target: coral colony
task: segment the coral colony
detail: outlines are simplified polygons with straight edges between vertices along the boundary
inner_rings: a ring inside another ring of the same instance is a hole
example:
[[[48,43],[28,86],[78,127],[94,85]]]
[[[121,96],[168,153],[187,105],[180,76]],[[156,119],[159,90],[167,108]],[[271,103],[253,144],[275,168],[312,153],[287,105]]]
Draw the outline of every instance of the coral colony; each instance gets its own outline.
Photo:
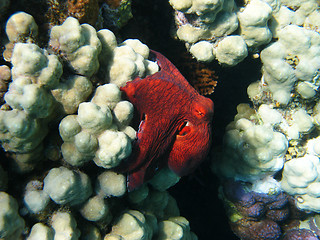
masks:
[[[126,174],[116,173],[113,169],[132,153],[132,142],[136,137],[136,132],[129,124],[133,117],[133,104],[123,99],[119,88],[135,78],[153,74],[159,70],[158,63],[148,60],[149,48],[138,40],[129,39],[118,45],[115,35],[107,29],[97,31],[88,24],[80,24],[76,18],[68,17],[62,25],[52,27],[47,48],[40,48],[36,41],[38,28],[32,16],[22,11],[11,16],[7,21],[6,30],[10,43],[14,43],[14,48],[7,47],[4,54],[6,60],[11,62],[13,68],[1,67],[4,86],[11,77],[12,81],[4,95],[5,103],[0,111],[0,137],[2,146],[10,155],[12,166],[16,172],[25,173],[37,171],[37,165],[54,165],[42,173],[28,177],[25,183],[22,211],[19,215],[17,200],[4,191],[0,193],[0,238],[5,239],[19,239],[22,235],[29,239],[79,239],[80,235],[84,239],[166,239],[177,234],[182,238],[197,239],[196,235],[191,232],[188,221],[180,215],[176,202],[165,190],[177,182],[180,178],[166,168],[158,172],[151,182],[152,188],[145,184],[138,189],[127,194]],[[85,168],[78,169],[92,159],[101,170],[93,173]],[[1,167],[0,182],[1,190],[6,190],[7,170]],[[105,77],[99,86],[91,81],[94,74]],[[58,134],[62,140],[61,149],[57,144]],[[33,218],[33,226],[25,220],[29,217]],[[61,150],[64,163],[59,164]]]
[[[29,13],[18,12],[5,19],[5,48],[2,58],[9,64],[0,66],[1,99],[0,120],[0,141],[7,161],[0,161],[0,238],[8,240],[21,239],[36,240],[80,239],[107,240],[167,240],[171,239],[192,240],[199,238],[191,231],[188,220],[181,216],[175,200],[166,190],[178,182],[181,176],[200,162],[202,157],[181,158],[154,160],[152,156],[167,149],[152,149],[158,135],[154,128],[151,136],[142,135],[151,127],[147,126],[152,106],[144,107],[140,100],[148,95],[144,92],[150,90],[152,96],[162,94],[145,83],[163,77],[175,86],[187,97],[190,86],[174,82],[174,78],[182,79],[174,66],[160,54],[152,51],[137,39],[120,40],[108,29],[97,30],[86,22],[87,13],[99,7],[93,0],[80,24],[76,16],[82,4],[62,8],[57,1],[51,1],[48,12],[50,31],[45,34]],[[184,42],[187,49],[198,61],[208,63],[216,60],[224,67],[233,67],[249,56],[262,59],[262,78],[246,88],[252,105],[239,103],[234,121],[226,127],[222,151],[212,150],[212,170],[221,180],[219,195],[225,206],[231,229],[242,240],[293,239],[320,239],[320,231],[320,103],[319,99],[320,39],[319,30],[320,24],[319,1],[257,0],[236,1],[232,0],[168,0],[174,12],[176,38]],[[182,117],[189,116],[180,123],[174,139],[169,133],[167,142],[201,129],[192,127],[205,115],[202,127],[205,131],[201,149],[206,153],[211,137],[210,129],[213,102],[195,93],[185,99],[191,99],[197,114],[182,112]],[[136,160],[135,156],[139,135],[144,142],[141,146],[149,151],[146,158]],[[130,14],[123,17],[123,23],[131,16],[129,1],[114,1],[115,9],[125,3],[124,10]],[[177,140],[179,146],[171,148],[173,155],[187,149]],[[5,1],[0,9],[0,17],[10,1]],[[7,186],[11,178],[16,178],[17,186]],[[145,89],[135,93],[140,81]],[[199,119],[195,123],[191,122],[193,114]],[[140,128],[135,128],[134,123],[141,120]],[[157,105],[150,99],[146,99],[147,103]],[[161,127],[177,125],[165,123]],[[136,119],[135,110],[140,114]],[[95,20],[100,17],[92,14]]]

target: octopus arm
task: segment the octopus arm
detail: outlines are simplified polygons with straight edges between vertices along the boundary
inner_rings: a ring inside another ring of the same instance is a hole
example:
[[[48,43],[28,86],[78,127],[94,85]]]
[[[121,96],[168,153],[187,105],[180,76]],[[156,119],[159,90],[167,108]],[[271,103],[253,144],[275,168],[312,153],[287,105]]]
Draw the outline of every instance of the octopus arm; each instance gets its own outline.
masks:
[[[144,124],[143,128],[138,133],[138,137],[137,141],[134,146],[133,151],[133,155],[128,159],[127,163],[127,167],[126,171],[130,173],[128,174],[127,182],[128,190],[130,191],[142,185],[146,181],[150,179],[158,169],[159,169],[165,164],[169,153],[174,143],[174,142],[178,128],[178,124],[176,124],[168,118],[166,119],[162,119],[159,121],[155,121],[149,118]],[[159,123],[165,130],[160,132],[158,125]]]
[[[160,68],[160,71],[151,76],[154,78],[158,77],[158,78],[162,79],[166,79],[173,82],[174,84],[178,84],[181,88],[192,94],[198,94],[197,92],[189,83],[183,76],[175,66],[164,56],[158,52],[154,51],[155,50],[150,50],[151,56],[155,56],[156,61]]]

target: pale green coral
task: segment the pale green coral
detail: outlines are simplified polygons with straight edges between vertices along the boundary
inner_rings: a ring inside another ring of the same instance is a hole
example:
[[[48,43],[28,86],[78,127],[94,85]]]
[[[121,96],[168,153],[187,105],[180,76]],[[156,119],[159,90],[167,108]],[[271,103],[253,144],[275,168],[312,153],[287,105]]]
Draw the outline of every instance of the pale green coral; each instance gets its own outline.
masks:
[[[261,104],[258,113],[245,116],[242,111],[248,112],[246,108],[238,107],[238,115],[248,117],[246,118],[235,116],[235,121],[228,126],[225,136],[225,151],[222,157],[217,164],[213,165],[213,167],[218,175],[226,177],[233,177],[240,180],[253,183],[257,180],[273,174],[282,169],[285,161],[285,155],[288,148],[288,141],[285,135],[275,130],[274,127],[282,121],[281,115],[279,118],[277,111]],[[257,122],[257,119],[262,119],[262,122]]]
[[[107,234],[104,239],[107,240],[119,239],[136,240],[151,240],[153,232],[152,226],[150,221],[154,220],[149,218],[149,219],[140,212],[135,210],[128,210],[120,216],[120,217],[113,227],[111,233]]]
[[[66,212],[55,212],[52,216],[51,221],[51,225],[54,230],[55,234],[54,239],[62,239],[75,240],[79,239],[81,233],[77,226],[76,220],[74,218],[70,213]]]
[[[95,190],[97,194],[103,197],[108,197],[112,196],[115,197],[119,197],[123,196],[126,192],[126,177],[122,174],[114,172],[109,170],[110,171],[105,171],[103,172],[97,177],[96,186]]]
[[[267,24],[269,19],[271,18],[272,10],[271,6],[266,2],[262,0],[251,0],[242,11],[239,12],[238,15],[240,30],[240,34],[245,40],[248,47],[253,47],[262,45],[268,43],[272,39],[272,34]]]
[[[190,229],[189,222],[183,217],[172,217],[167,220],[163,221],[159,223],[159,231],[158,235],[157,240],[196,240],[198,239],[195,234],[190,231]]]
[[[111,221],[112,217],[107,200],[102,197],[97,195],[97,196],[92,197],[86,201],[83,205],[80,210],[81,215],[86,219],[89,221],[102,221],[102,219],[105,223],[106,221],[107,216]]]
[[[62,74],[62,65],[59,61],[57,56],[53,54],[49,55],[46,50],[39,48],[36,44],[32,44],[16,43],[14,47],[11,63],[12,62],[13,67],[12,68],[12,76],[13,80],[17,78],[22,77],[30,78],[33,83],[43,86],[48,89],[51,89],[57,85]]]
[[[52,49],[62,55],[70,64],[72,68],[76,73],[90,77],[98,71],[99,65],[98,56],[101,50],[101,44],[98,38],[95,30],[91,25],[85,24],[80,25],[77,19],[70,17],[68,17],[63,24],[59,26],[55,26],[51,29],[50,38],[49,44]]]
[[[30,117],[37,118],[44,118],[49,116],[52,112],[55,106],[54,103],[54,99],[50,92],[46,89],[37,84],[32,84],[31,79],[25,78],[17,78],[10,84],[8,92],[5,95],[5,99],[6,103],[10,105],[14,109],[24,110]]]
[[[146,59],[149,55],[149,51],[148,47],[137,40],[126,40],[119,46],[113,49],[113,56],[109,68],[109,79],[110,83],[113,83],[120,87],[121,86],[125,86],[126,82],[130,81],[136,77],[144,77],[147,75],[155,73],[159,70],[157,64]],[[122,66],[126,66],[125,68]]]
[[[43,191],[48,194],[53,201],[58,204],[62,204],[77,205],[84,202],[87,198],[88,199],[92,192],[92,188],[90,180],[88,176],[82,172],[78,172],[70,170],[64,167],[56,168],[51,169],[47,175],[44,180],[44,186]]]
[[[103,168],[114,168],[130,155],[132,142],[136,137],[136,132],[130,125],[134,109],[131,103],[122,99],[120,87],[136,77],[144,77],[159,70],[157,63],[149,60],[149,48],[136,39],[126,40],[118,46],[116,37],[111,31],[104,29],[96,33],[93,27],[86,24],[80,25],[78,21],[69,17],[63,24],[52,28],[48,47],[40,48],[32,34],[21,30],[13,24],[16,40],[11,61],[12,82],[5,97],[6,105],[0,111],[0,140],[3,147],[15,161],[15,172],[18,168],[30,171],[40,161],[39,168],[28,176],[29,181],[25,188],[23,202],[23,213],[32,216],[37,223],[25,234],[27,239],[79,239],[80,233],[76,223],[82,223],[81,238],[102,239],[102,234],[106,234],[105,239],[114,238],[155,239],[158,227],[158,222],[180,214],[176,202],[165,190],[177,182],[180,178],[171,172],[161,171],[151,184],[160,191],[149,189],[146,183],[139,191],[130,192],[130,198],[126,193],[126,176],[115,172],[111,169],[100,173],[97,178],[84,167],[80,170],[76,168],[91,160]],[[52,214],[50,219],[44,224],[40,223],[51,214],[57,203],[60,210]],[[37,26],[32,22],[30,26],[24,25],[24,29],[33,29]],[[48,165],[48,159],[44,157],[44,152],[50,160],[57,160]],[[43,177],[38,176],[42,166],[47,172],[40,173]],[[96,185],[94,194],[91,184],[94,180]],[[65,163],[61,163],[60,149]],[[118,86],[106,82],[119,82]],[[110,229],[115,224],[110,233],[106,233],[106,229]],[[56,130],[60,120],[59,135]],[[5,179],[0,179],[4,183],[0,187],[5,187]],[[119,218],[119,225],[114,223]],[[46,45],[41,41],[41,47]],[[92,94],[91,101],[87,99]],[[94,226],[88,222],[95,222]]]
[[[0,110],[0,137],[3,148],[7,151],[11,151],[19,153],[26,153],[31,151],[38,147],[46,135],[48,130],[46,126],[42,121],[38,119],[34,119],[28,116],[25,112],[20,110],[15,109],[8,111]]]
[[[11,196],[5,192],[0,192],[0,238],[3,239],[13,240],[14,239],[18,239],[21,237],[23,229],[25,224],[23,218],[19,215],[18,210],[18,204],[16,200]]]
[[[24,12],[19,12],[17,13],[12,15],[8,20],[6,26],[6,33],[8,37],[11,42],[25,42],[34,41],[38,34],[38,27],[34,19],[31,15]]]
[[[40,239],[45,240],[53,240],[54,238],[54,234],[53,229],[50,228],[42,223],[36,223],[32,228],[30,234],[27,238],[27,240],[36,240]]]
[[[78,115],[70,115],[61,121],[59,129],[64,142],[62,146],[62,153],[66,161],[72,165],[79,166],[88,161],[93,159],[97,165],[106,168],[111,168],[117,166],[121,160],[129,156],[131,152],[131,143],[130,138],[120,130],[129,124],[133,116],[133,109],[132,104],[126,101],[120,101],[120,90],[114,84],[107,84],[97,88],[96,93],[91,102],[81,103],[78,110]],[[108,106],[112,107],[112,111]]]

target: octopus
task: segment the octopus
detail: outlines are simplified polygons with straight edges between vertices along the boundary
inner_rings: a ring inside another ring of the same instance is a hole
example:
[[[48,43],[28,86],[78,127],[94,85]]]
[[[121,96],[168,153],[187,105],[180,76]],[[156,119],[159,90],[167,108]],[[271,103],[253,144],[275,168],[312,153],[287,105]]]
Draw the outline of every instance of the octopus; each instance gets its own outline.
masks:
[[[192,87],[179,71],[168,59],[158,52],[151,50],[150,53],[159,66],[160,70],[156,73],[143,78],[138,77],[124,86],[120,88],[125,94],[127,98],[134,106],[137,114],[138,123],[136,138],[131,156],[120,165],[121,172],[127,172],[127,183],[128,191],[134,190],[153,177],[156,172],[166,166],[179,176],[183,176],[192,172],[205,158],[210,148],[212,137],[212,130],[213,104],[212,100],[201,95]]]

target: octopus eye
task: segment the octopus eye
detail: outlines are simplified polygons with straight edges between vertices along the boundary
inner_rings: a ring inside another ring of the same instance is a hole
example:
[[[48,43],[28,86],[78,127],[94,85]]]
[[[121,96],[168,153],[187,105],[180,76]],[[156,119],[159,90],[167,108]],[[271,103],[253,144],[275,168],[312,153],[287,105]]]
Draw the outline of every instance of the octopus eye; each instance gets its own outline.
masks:
[[[183,122],[181,125],[180,125],[178,129],[178,134],[176,135],[180,136],[184,136],[188,134],[191,130],[191,129],[190,125],[188,121]]]

